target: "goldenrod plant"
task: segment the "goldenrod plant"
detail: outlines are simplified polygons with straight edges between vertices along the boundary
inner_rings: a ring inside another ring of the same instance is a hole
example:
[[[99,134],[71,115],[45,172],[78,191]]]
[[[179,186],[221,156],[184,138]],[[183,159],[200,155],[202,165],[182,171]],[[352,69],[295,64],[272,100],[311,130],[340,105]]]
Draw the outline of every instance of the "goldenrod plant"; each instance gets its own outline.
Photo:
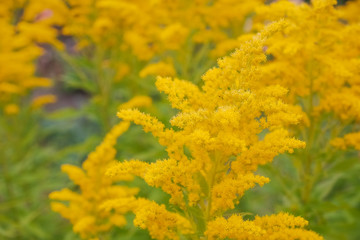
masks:
[[[105,172],[109,166],[115,161],[116,151],[114,147],[119,136],[129,128],[129,122],[121,122],[113,127],[104,140],[88,157],[83,163],[81,168],[71,165],[62,165],[62,171],[66,173],[72,181],[80,187],[81,193],[75,192],[67,188],[61,190],[50,194],[50,199],[69,202],[68,206],[60,202],[53,202],[51,204],[53,211],[59,212],[63,217],[69,219],[73,225],[73,229],[75,233],[79,233],[83,239],[101,239],[110,233],[110,229],[114,226],[122,227],[126,224],[125,213],[133,209],[135,199],[134,196],[138,191],[138,189],[113,184],[119,181],[131,181],[133,177],[129,174],[122,175],[112,179],[105,178]],[[111,212],[111,208],[106,207],[111,203],[116,205],[115,211]]]
[[[69,164],[62,165],[61,170],[67,174],[74,184],[79,186],[81,192],[74,191],[68,188],[53,192],[48,196],[52,200],[57,200],[51,202],[51,206],[52,210],[61,214],[64,218],[69,219],[73,226],[73,231],[81,236],[82,239],[107,239],[111,237],[111,230],[115,227],[123,227],[127,225],[126,213],[134,209],[135,195],[138,193],[139,189],[117,184],[117,183],[134,180],[132,174],[125,174],[112,179],[106,177],[105,174],[108,168],[116,162],[117,152],[116,145],[119,137],[128,130],[130,122],[121,122],[117,124],[107,133],[102,142],[93,152],[88,155],[87,159],[83,162],[81,167]],[[147,106],[151,104],[151,99],[144,96],[138,96],[121,105],[118,110],[124,109]],[[112,212],[114,203],[118,207]]]
[[[231,212],[239,202],[246,191],[252,188],[257,184],[261,186],[269,182],[269,178],[256,174],[257,166],[270,163],[277,154],[288,152],[292,153],[295,148],[303,148],[305,143],[291,137],[285,127],[298,123],[300,116],[282,100],[286,96],[287,90],[277,85],[261,87],[262,74],[260,66],[266,59],[263,49],[266,38],[283,27],[284,21],[269,26],[250,41],[244,44],[229,57],[219,59],[218,66],[207,71],[202,78],[205,84],[200,88],[188,81],[168,78],[158,77],[156,85],[159,90],[167,94],[173,108],[179,109],[179,113],[170,120],[172,128],[166,128],[164,124],[157,119],[136,109],[125,109],[118,112],[118,116],[125,121],[130,121],[143,126],[145,132],[151,132],[166,149],[169,158],[160,159],[153,163],[136,160],[120,162],[109,168],[107,175],[114,178],[131,173],[144,179],[150,186],[160,188],[171,196],[168,208],[148,199],[139,198],[134,209],[135,216],[134,225],[148,230],[152,238],[161,240],[166,239],[323,239],[319,235],[303,228],[309,223],[302,218],[283,213],[266,216],[249,216],[244,212]],[[116,210],[116,202],[112,207]]]
[[[48,206],[47,192],[55,186],[50,182],[43,182],[55,173],[46,170],[51,164],[52,149],[44,141],[46,135],[41,125],[44,115],[43,107],[47,104],[56,102],[56,96],[49,94],[33,96],[34,91],[41,88],[49,88],[52,84],[52,80],[36,75],[36,62],[43,53],[43,49],[38,44],[50,44],[60,49],[62,48],[61,42],[56,39],[58,32],[47,23],[47,18],[35,18],[34,11],[27,7],[31,5],[30,1],[2,1],[0,5],[0,27],[1,31],[0,48],[0,62],[1,66],[0,73],[0,239],[48,239],[51,231],[56,232],[55,226],[48,226],[48,231],[40,227],[50,221],[59,222],[52,214]]]
[[[358,39],[360,32],[360,27],[352,14],[344,14],[350,10],[358,9],[355,2],[350,2],[351,5],[338,9],[334,0],[313,0],[310,4],[304,3],[299,5],[292,2],[283,0],[264,6],[259,7],[256,11],[256,26],[261,27],[269,22],[284,18],[289,25],[285,28],[266,40],[266,51],[269,61],[261,67],[263,76],[261,80],[264,86],[278,84],[289,89],[285,102],[297,107],[299,113],[303,116],[302,123],[290,128],[293,135],[306,142],[306,148],[297,150],[294,154],[288,156],[293,162],[292,167],[281,162],[277,167],[269,168],[273,174],[281,182],[276,185],[283,186],[282,206],[311,220],[311,227],[320,231],[331,239],[350,239],[350,235],[358,234],[359,196],[355,194],[359,181],[356,176],[360,166],[358,153],[359,147],[359,101],[360,45]],[[347,225],[347,231],[339,232],[336,228]]]
[[[341,19],[344,20],[348,23],[354,24],[355,23],[359,23],[360,19],[360,18],[358,14],[360,7],[360,1],[358,0],[348,1],[345,5],[342,5],[338,7],[340,16]]]
[[[63,32],[76,37],[79,41],[77,47],[82,48],[89,46],[101,47],[105,50],[113,49],[117,52],[119,71],[123,69],[122,64],[131,64],[130,59],[120,59],[130,54],[118,54],[121,53],[130,53],[141,61],[160,60],[164,61],[168,58],[178,57],[170,54],[187,54],[189,59],[197,48],[209,47],[212,49],[219,46],[222,42],[237,38],[242,33],[246,30],[245,23],[256,7],[262,4],[261,0],[249,1],[220,0],[214,1],[203,0],[195,1],[146,1],[142,0],[128,1],[124,0],[116,1],[107,0],[85,1],[75,1],[69,0],[70,19],[64,27]],[[182,74],[188,74],[189,70],[185,69]],[[187,67],[195,61],[186,62]],[[125,73],[118,73],[120,78]],[[186,46],[188,41],[191,46]],[[112,48],[116,45],[118,49]],[[183,59],[184,63],[188,59]],[[168,62],[169,66],[173,62]]]
[[[0,8],[0,239],[10,240],[91,239],[95,240],[126,239],[227,239],[360,239],[358,221],[360,217],[359,164],[360,117],[359,96],[360,51],[359,0],[316,0],[250,0],[1,0]],[[130,126],[130,121],[139,126]]]
[[[171,1],[163,0],[159,1],[137,0],[132,1],[124,0],[97,0],[93,1],[75,0],[66,0],[68,11],[66,20],[62,27],[62,34],[73,37],[76,43],[67,54],[61,51],[60,55],[67,65],[67,72],[64,77],[64,81],[69,88],[83,90],[91,95],[90,104],[85,106],[85,111],[100,127],[104,135],[116,121],[114,117],[118,105],[134,96],[141,94],[157,98],[157,92],[152,86],[156,75],[167,76],[176,76],[186,78],[192,81],[199,79],[206,69],[214,65],[217,57],[224,55],[227,51],[231,50],[238,44],[235,40],[250,28],[250,20],[256,6],[262,4],[261,0],[248,1],[230,0]]]

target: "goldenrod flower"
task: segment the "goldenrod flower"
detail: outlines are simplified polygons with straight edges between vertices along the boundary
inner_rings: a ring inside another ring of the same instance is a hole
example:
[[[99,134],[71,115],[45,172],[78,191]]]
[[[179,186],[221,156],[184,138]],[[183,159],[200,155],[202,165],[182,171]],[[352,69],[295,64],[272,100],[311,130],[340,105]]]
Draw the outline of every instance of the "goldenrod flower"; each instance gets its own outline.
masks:
[[[161,76],[173,77],[176,73],[174,68],[173,65],[165,62],[158,62],[156,63],[151,63],[141,70],[139,74],[140,77],[143,78],[150,75]]]
[[[129,102],[124,103],[119,106],[119,110],[124,109],[140,107],[147,107],[151,105],[152,103],[152,99],[150,97],[146,96],[137,96],[127,101]]]
[[[340,163],[347,164],[348,169],[355,168],[356,162],[347,161],[352,152],[343,153],[334,147],[344,150],[359,149],[359,141],[358,125],[360,118],[360,63],[359,59],[360,53],[360,28],[358,15],[354,17],[354,13],[359,7],[359,1],[349,1],[348,6],[336,7],[337,0],[313,0],[308,3],[295,4],[291,1],[282,0],[258,7],[254,19],[255,25],[261,28],[270,22],[283,19],[289,24],[282,30],[267,39],[265,50],[270,60],[262,66],[262,71],[261,85],[266,86],[277,84],[290,90],[284,101],[296,107],[303,117],[302,124],[292,128],[293,133],[307,143],[307,149],[297,151],[293,156],[289,156],[293,161],[296,174],[299,178],[291,177],[292,182],[287,184],[292,186],[293,191],[288,194],[286,207],[297,206],[298,211],[313,217],[311,221],[314,227],[327,221],[326,233],[338,223],[345,224],[340,216],[337,221],[327,216],[328,210],[313,204],[317,202],[328,201],[336,205],[332,190],[336,191],[336,201],[339,202],[338,197],[345,196],[346,187],[341,189],[331,188],[324,190],[321,184],[328,182],[336,183],[339,179],[334,172],[339,172],[338,168]],[[343,209],[338,215],[347,216],[351,211]],[[354,184],[349,182],[349,186]]]
[[[21,98],[29,94],[29,91],[37,87],[49,87],[52,82],[48,79],[34,76],[36,68],[35,63],[36,59],[42,55],[43,51],[38,45],[38,43],[45,43],[50,44],[62,50],[62,44],[57,38],[57,31],[51,24],[62,22],[60,20],[61,17],[54,13],[47,16],[39,17],[45,11],[51,11],[52,7],[56,7],[58,12],[66,6],[59,0],[31,0],[29,1],[3,1],[0,6],[0,26],[2,34],[0,44],[0,62],[1,66],[7,66],[0,69],[0,104],[3,108],[3,104],[16,104],[20,106],[19,102]],[[22,13],[20,16],[16,15],[16,9],[22,9]],[[56,16],[58,16],[57,20],[52,21]]]
[[[18,113],[19,111],[19,106],[15,104],[9,104],[5,106],[4,111],[7,115],[14,115]]]
[[[114,146],[119,136],[129,128],[129,122],[121,122],[112,128],[112,129],[106,136],[103,142],[98,146],[94,152],[90,153],[88,157],[84,162],[81,168],[71,165],[63,165],[62,169],[76,185],[80,186],[80,193],[65,188],[60,191],[53,192],[49,195],[50,199],[55,200],[51,204],[52,210],[59,213],[65,218],[69,219],[73,225],[74,232],[79,233],[83,239],[87,239],[97,237],[103,233],[108,231],[114,226],[123,226],[126,224],[125,213],[133,209],[135,205],[135,200],[134,196],[138,191],[138,189],[114,184],[120,180],[127,181],[133,179],[129,174],[125,174],[114,179],[110,179],[105,176],[105,172],[110,165],[113,164],[116,153]],[[67,205],[58,201],[65,201],[69,203]]]
[[[154,1],[142,0],[119,0],[115,1],[103,0],[90,1],[86,0],[69,0],[68,20],[64,23],[63,34],[74,36],[78,40],[76,48],[80,49],[92,46],[103,51],[118,52],[112,56],[124,58],[128,61],[129,57],[133,57],[143,64],[150,61],[164,62],[169,56],[175,60],[166,64],[175,64],[180,63],[184,68],[189,57],[197,55],[198,61],[203,60],[214,62],[220,52],[225,54],[237,46],[237,38],[246,31],[245,26],[257,6],[263,4],[264,0],[255,0],[249,1],[241,0],[191,1],[175,0],[171,1],[165,0]],[[175,71],[168,66],[160,73],[158,64],[157,72],[163,76],[175,76]],[[206,56],[211,52],[205,50],[217,48],[217,45],[222,45],[219,50],[215,50],[216,54],[211,54],[207,60]],[[59,8],[58,16],[62,16],[64,12],[63,8]],[[148,69],[148,65],[140,75],[145,76]],[[191,72],[195,70],[183,69],[181,70]],[[229,47],[228,42],[236,43]],[[136,67],[130,70],[135,71]],[[149,74],[154,74],[152,70]]]
[[[108,170],[107,175],[115,177],[128,173],[141,177],[151,186],[158,187],[171,196],[170,203],[176,206],[176,212],[165,209],[165,207],[146,200],[141,200],[134,211],[136,215],[134,224],[142,228],[147,228],[154,239],[181,239],[181,236],[196,236],[201,238],[206,236],[210,239],[262,239],[288,236],[287,240],[310,236],[314,239],[323,239],[316,234],[303,229],[307,222],[300,217],[295,217],[285,214],[274,215],[267,217],[256,217],[254,221],[246,221],[240,216],[233,216],[227,220],[223,216],[226,211],[234,208],[246,190],[252,188],[257,184],[261,186],[269,181],[269,179],[255,174],[258,166],[271,162],[276,155],[285,152],[292,152],[294,148],[303,148],[306,144],[291,137],[284,126],[296,124],[300,118],[293,109],[283,101],[288,91],[277,85],[261,87],[262,74],[260,66],[266,59],[262,49],[267,37],[282,29],[285,23],[280,22],[271,25],[250,41],[244,44],[229,57],[219,59],[217,68],[210,69],[202,77],[204,83],[201,88],[185,80],[158,77],[156,84],[158,89],[168,95],[168,99],[180,112],[169,121],[173,127],[168,129],[156,118],[134,109],[125,109],[118,112],[120,118],[142,125],[146,132],[151,132],[167,150],[168,158],[150,164],[137,160],[116,163]],[[264,134],[265,138],[259,138],[259,134]]]
[[[278,84],[289,89],[289,95],[288,102],[303,105],[303,110],[308,117],[318,116],[322,113],[335,113],[341,120],[346,121],[353,119],[360,120],[359,109],[359,76],[360,62],[358,58],[360,54],[360,45],[356,37],[360,32],[359,24],[345,24],[339,20],[340,12],[334,7],[336,0],[312,0],[311,5],[303,3],[299,6],[289,1],[283,0],[257,9],[257,21],[273,21],[284,17],[289,24],[287,28],[267,40],[267,53],[271,55],[273,59],[266,64],[263,69],[264,77],[263,84]]]
[[[56,101],[56,96],[55,96],[51,94],[47,94],[49,95],[44,95],[37,97],[32,101],[31,106],[32,108],[36,109],[40,108],[45,105],[48,104],[55,103]]]

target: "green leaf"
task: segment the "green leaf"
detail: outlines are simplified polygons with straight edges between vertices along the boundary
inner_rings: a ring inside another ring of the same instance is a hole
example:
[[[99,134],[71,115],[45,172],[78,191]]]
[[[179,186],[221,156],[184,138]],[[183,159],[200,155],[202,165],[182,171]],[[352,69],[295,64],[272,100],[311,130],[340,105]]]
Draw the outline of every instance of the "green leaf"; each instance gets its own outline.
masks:
[[[337,182],[342,178],[342,174],[338,174],[334,175],[335,174],[331,175],[331,178],[329,178],[317,184],[317,185],[314,190],[314,195],[315,195],[317,199],[321,200],[324,199],[330,194],[334,187]]]
[[[80,109],[68,108],[63,108],[65,109],[60,109],[54,112],[48,114],[47,117],[48,119],[53,120],[59,120],[70,119],[79,118],[83,116],[85,114]]]
[[[209,194],[209,186],[205,178],[202,174],[198,172],[198,174],[197,172],[195,176],[197,180],[197,181],[200,185],[202,193],[206,196],[210,195]]]
[[[346,159],[342,159],[338,161],[334,164],[328,172],[329,175],[338,174],[342,174],[352,169],[360,164],[360,159],[358,158],[350,158]]]

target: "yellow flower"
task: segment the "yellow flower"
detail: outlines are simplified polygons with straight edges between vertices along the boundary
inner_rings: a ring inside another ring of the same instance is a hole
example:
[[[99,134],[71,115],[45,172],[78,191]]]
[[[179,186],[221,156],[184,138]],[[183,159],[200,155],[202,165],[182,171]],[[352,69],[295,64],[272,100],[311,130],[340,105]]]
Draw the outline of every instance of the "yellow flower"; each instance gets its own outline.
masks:
[[[359,22],[360,20],[359,12],[360,8],[360,2],[359,0],[356,0],[352,1],[347,1],[345,5],[339,7],[340,17],[345,20],[350,22],[351,23]]]
[[[287,23],[287,27],[267,39],[265,50],[269,59],[261,68],[262,75],[261,85],[266,86],[277,84],[288,89],[290,93],[283,99],[287,103],[297,107],[297,112],[303,116],[302,124],[291,128],[292,132],[308,143],[307,148],[296,152],[293,156],[288,156],[293,160],[296,173],[286,180],[294,180],[287,184],[294,186],[284,202],[288,207],[300,204],[299,208],[303,213],[313,217],[311,221],[311,227],[319,226],[321,218],[330,223],[329,228],[332,228],[338,224],[328,218],[326,210],[312,204],[325,196],[318,195],[319,187],[323,181],[337,181],[334,173],[338,165],[333,163],[344,161],[353,153],[349,152],[342,158],[340,150],[351,148],[359,149],[358,125],[360,118],[360,77],[360,43],[358,37],[360,33],[360,24],[352,12],[358,7],[358,1],[354,2],[349,1],[350,5],[343,7],[336,7],[337,0],[313,0],[308,3],[295,4],[294,1],[280,0],[257,8],[254,20],[256,26],[260,27],[283,18]],[[287,234],[275,236],[279,239],[288,239]],[[331,194],[327,194],[327,201],[332,202]],[[349,17],[343,14],[349,11]],[[337,196],[345,196],[346,187],[343,194]],[[300,176],[296,181],[295,176]],[[344,197],[341,201],[347,201]]]
[[[266,52],[272,57],[263,67],[263,73],[262,84],[267,85],[278,84],[290,90],[286,102],[301,107],[306,124],[301,126],[297,131],[308,131],[315,128],[323,128],[322,121],[324,116],[330,117],[328,121],[339,121],[338,126],[345,128],[351,121],[360,121],[360,110],[359,106],[360,96],[359,79],[360,65],[360,45],[357,37],[360,33],[360,26],[357,21],[350,21],[346,23],[342,14],[352,7],[356,8],[358,2],[351,2],[349,6],[335,8],[336,0],[314,0],[309,4],[304,3],[297,5],[289,1],[284,0],[259,7],[256,12],[255,22],[261,27],[263,23],[285,19],[288,25],[284,30],[268,39]],[[319,150],[326,147],[318,146]],[[310,133],[305,137],[310,138]],[[326,144],[330,143],[327,139]]]
[[[52,210],[59,213],[65,218],[69,219],[73,225],[74,232],[79,233],[82,239],[86,239],[98,237],[103,233],[108,231],[115,226],[121,227],[127,224],[124,215],[135,207],[135,200],[134,195],[138,193],[138,189],[115,184],[119,181],[128,181],[133,178],[128,174],[124,174],[115,178],[110,179],[105,176],[105,170],[116,161],[114,159],[116,154],[115,145],[118,137],[129,128],[129,122],[121,122],[112,128],[112,129],[106,136],[103,142],[98,146],[94,152],[90,153],[88,157],[83,163],[81,168],[71,165],[63,165],[62,169],[76,185],[80,187],[80,192],[72,191],[66,188],[59,191],[53,192],[49,195],[49,199],[56,200],[51,203]],[[65,204],[57,201],[65,201],[69,204]]]
[[[151,186],[160,188],[171,196],[170,202],[177,211],[168,211],[165,207],[146,200],[141,200],[134,211],[136,215],[134,224],[149,231],[152,237],[158,239],[178,239],[195,234],[200,238],[207,236],[211,239],[263,239],[269,236],[290,236],[290,240],[303,235],[321,239],[318,235],[303,229],[307,222],[301,218],[281,214],[268,217],[257,218],[253,221],[240,221],[241,217],[233,216],[228,221],[222,217],[225,212],[234,208],[245,192],[257,184],[261,186],[270,180],[265,177],[254,174],[258,166],[271,162],[276,155],[285,152],[292,152],[294,148],[302,148],[306,144],[296,139],[292,138],[284,127],[295,124],[299,121],[300,117],[293,108],[283,102],[288,90],[277,85],[265,87],[261,86],[261,67],[266,59],[262,49],[267,37],[284,28],[284,21],[269,26],[261,33],[243,45],[228,57],[219,59],[218,67],[208,70],[202,77],[204,83],[201,88],[187,81],[168,78],[158,77],[156,85],[159,90],[167,94],[172,106],[180,111],[170,121],[172,127],[168,128],[156,118],[135,109],[126,109],[118,111],[118,116],[126,121],[132,121],[143,126],[145,132],[151,132],[166,149],[169,157],[149,164],[138,160],[131,160],[114,164],[107,172],[107,176],[116,177],[128,173],[141,177]],[[265,138],[259,138],[260,133],[264,134]],[[217,229],[218,222],[223,225]],[[222,227],[228,223],[229,227]]]
[[[36,109],[40,108],[45,105],[48,104],[55,103],[56,101],[56,96],[50,94],[48,95],[44,95],[37,97],[32,101],[31,106],[32,108]]]
[[[142,79],[143,78],[150,75],[161,76],[166,76],[171,77],[175,76],[176,73],[172,63],[171,64],[163,62],[158,62],[156,63],[152,63],[148,65],[140,71],[139,75]]]
[[[152,99],[150,97],[146,96],[136,96],[127,102],[122,104],[119,106],[119,110],[122,109],[134,108],[141,107],[147,107],[151,105],[152,101]]]
[[[66,8],[64,4],[61,0],[31,0],[29,1],[3,1],[0,6],[0,26],[2,33],[0,44],[0,64],[7,67],[2,67],[0,71],[0,102],[2,106],[13,104],[22,98],[27,96],[32,89],[36,87],[47,87],[51,85],[51,80],[35,76],[36,65],[35,64],[36,60],[42,55],[43,51],[38,44],[43,43],[50,44],[62,50],[62,43],[57,38],[57,31],[51,24],[61,23],[61,16],[53,12],[54,8],[59,12],[65,13]],[[18,9],[22,9],[22,15],[18,16],[19,12]],[[21,109],[21,103],[18,108]]]
[[[130,73],[131,70],[129,65],[124,63],[119,63],[118,65],[117,63],[116,70],[116,74],[114,80],[114,82],[120,82],[126,75]]]
[[[352,147],[356,149],[356,150],[360,150],[360,132],[353,132],[355,133],[351,133],[347,134],[341,138],[337,138],[332,140],[331,143],[334,146],[344,150],[348,147]]]
[[[165,27],[163,31],[162,30],[159,37],[162,42],[163,42],[164,46],[166,49],[177,50],[180,48],[185,41],[189,33],[189,31],[190,30],[178,23],[175,23]]]
[[[119,0],[115,1],[111,0],[81,0],[77,1],[69,1],[68,18],[64,25],[63,34],[74,36],[77,40],[77,49],[90,48],[113,53],[110,57],[119,56],[129,63],[129,56],[132,62],[135,60],[143,63],[150,62],[167,62],[169,56],[174,64],[178,63],[184,67],[191,58],[196,58],[198,62],[205,61],[213,63],[219,55],[209,54],[212,49],[218,45],[222,44],[221,49],[215,52],[228,52],[237,46],[237,38],[246,31],[245,27],[256,7],[262,4],[263,0],[246,1],[242,0],[191,1],[175,0],[171,1],[165,0]],[[142,76],[157,73],[168,76],[175,76],[175,71],[169,65],[160,71],[160,65],[156,65],[156,69],[152,68],[150,73],[141,72]],[[181,71],[193,72],[193,69],[184,69]],[[58,16],[63,15],[63,11],[61,7]],[[135,66],[131,71],[138,71]],[[229,47],[228,42],[234,43]]]
[[[19,106],[15,104],[9,104],[5,106],[4,111],[7,115],[14,115],[18,113],[19,111]]]
[[[308,222],[300,217],[295,217],[285,213],[280,213],[275,215],[260,217],[257,215],[253,221],[243,220],[243,217],[239,215],[234,215],[227,219],[221,217],[209,223],[206,233],[209,239],[226,239],[228,238],[236,240],[250,239],[253,240],[270,239],[289,240],[306,239],[319,240],[324,239],[317,234],[303,229],[308,223]]]
[[[68,14],[68,9],[65,3],[61,0],[32,0],[28,1],[25,9],[24,10],[24,14],[23,18],[28,21],[33,21],[42,22],[50,27],[53,25],[62,25],[65,21]]]
[[[191,225],[187,219],[175,213],[171,212],[166,209],[164,205],[159,205],[152,201],[145,199],[137,199],[137,208],[135,208],[134,213],[136,214],[136,218],[134,220],[134,224],[142,228],[148,228],[149,231],[152,238],[161,240],[170,239],[179,239],[179,233],[187,234],[192,233],[191,229]]]

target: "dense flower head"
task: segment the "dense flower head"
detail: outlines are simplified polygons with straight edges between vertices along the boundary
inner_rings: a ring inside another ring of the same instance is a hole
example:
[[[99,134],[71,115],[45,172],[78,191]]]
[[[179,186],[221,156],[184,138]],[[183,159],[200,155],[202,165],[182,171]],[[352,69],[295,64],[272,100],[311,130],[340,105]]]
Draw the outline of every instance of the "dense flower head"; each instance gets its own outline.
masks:
[[[58,48],[62,48],[62,44],[57,39],[57,32],[52,26],[50,20],[54,18],[51,14],[40,17],[47,5],[51,5],[57,1],[3,1],[0,6],[0,26],[2,33],[0,44],[0,62],[1,66],[7,66],[0,69],[0,103],[1,109],[4,109],[5,113],[9,112],[13,113],[15,108],[9,106],[20,105],[19,97],[25,96],[33,89],[37,87],[47,87],[51,85],[51,80],[35,76],[36,68],[35,62],[42,54],[43,50],[38,45],[38,43],[45,43],[50,44]],[[40,2],[43,2],[42,8],[39,7]]]
[[[286,157],[292,160],[294,172],[280,178],[290,186],[295,186],[286,195],[283,202],[285,209],[296,212],[307,217],[310,222],[310,227],[320,229],[325,233],[339,222],[343,223],[343,218],[339,217],[335,220],[327,215],[329,210],[322,208],[322,204],[314,205],[315,202],[331,201],[339,210],[339,216],[348,214],[347,210],[343,209],[340,202],[346,202],[347,187],[343,187],[340,193],[337,187],[339,183],[335,173],[339,167],[339,163],[349,166],[347,174],[356,176],[357,160],[351,163],[351,157],[358,159],[359,142],[360,98],[359,89],[360,77],[360,45],[358,39],[360,32],[360,27],[358,19],[354,14],[358,8],[358,1],[348,1],[345,6],[336,6],[338,1],[332,0],[313,0],[308,3],[294,3],[294,1],[281,0],[256,8],[254,22],[254,27],[260,29],[270,23],[282,19],[287,22],[287,26],[267,39],[265,43],[265,51],[269,60],[261,66],[262,77],[260,82],[265,86],[277,84],[288,89],[290,93],[283,99],[287,103],[297,107],[297,111],[303,116],[302,123],[289,129],[298,137],[307,143],[306,149],[297,151],[294,155]],[[322,185],[328,181],[333,181],[334,184],[326,193]],[[345,182],[351,186],[355,184],[349,182]],[[289,190],[284,187],[282,192]]]
[[[80,192],[74,191],[67,188],[51,193],[49,197],[54,200],[51,204],[52,210],[59,213],[65,218],[70,220],[73,225],[74,232],[79,233],[83,239],[88,239],[98,237],[103,233],[109,231],[112,227],[116,226],[120,227],[126,225],[126,221],[124,214],[134,208],[135,200],[134,195],[138,193],[138,189],[115,184],[119,181],[128,181],[132,179],[132,176],[125,174],[112,179],[105,177],[105,171],[115,160],[116,151],[114,146],[118,137],[129,128],[129,122],[121,122],[113,127],[111,131],[106,136],[103,142],[98,146],[94,152],[90,153],[88,157],[83,163],[81,168],[71,165],[63,165],[62,169],[76,185],[80,187]]]
[[[288,102],[303,106],[303,110],[308,118],[319,116],[323,113],[332,113],[342,121],[360,121],[359,103],[360,63],[359,59],[360,53],[360,45],[357,37],[360,32],[360,25],[356,22],[344,21],[342,12],[346,10],[335,8],[336,1],[330,0],[313,0],[310,5],[305,3],[298,5],[290,1],[282,0],[269,5],[259,7],[256,11],[256,22],[269,22],[283,18],[289,23],[287,28],[267,40],[266,44],[267,48],[266,52],[273,58],[263,68],[263,83],[267,85],[275,83],[289,89],[289,95]]]
[[[243,217],[239,215],[233,215],[227,219],[223,218],[217,218],[209,223],[209,228],[206,232],[208,239],[232,239],[237,240],[246,239],[251,240],[272,239],[285,240],[289,239],[310,240],[322,239],[323,238],[313,232],[301,229],[309,223],[301,217],[295,217],[285,213],[281,213],[268,216],[256,216],[253,221],[243,220]]]
[[[185,68],[190,56],[201,60],[214,62],[216,58],[235,48],[235,40],[243,33],[247,31],[248,20],[254,11],[255,7],[263,3],[263,0],[244,1],[234,0],[218,0],[214,1],[204,0],[131,0],[97,0],[93,1],[83,0],[69,0],[68,19],[64,24],[63,34],[73,36],[78,40],[77,48],[82,49],[87,47],[100,49],[105,52],[112,51],[111,57],[123,63],[128,61],[133,57],[142,63],[147,65],[140,75],[142,77],[149,75],[175,76],[174,64],[177,68]],[[183,70],[175,69],[181,72],[188,71],[196,71],[196,69]],[[169,62],[169,58],[175,60]],[[223,47],[231,45],[232,47]]]
[[[193,38],[198,42],[215,41],[223,40],[229,37],[224,30],[227,29],[240,31],[247,16],[252,13],[255,7],[263,2],[259,0],[253,1],[222,0],[212,1],[205,0],[187,1],[150,0],[152,1],[137,0],[133,1],[120,0],[118,1],[109,0],[83,1],[69,1],[71,18],[63,31],[70,34],[81,37],[87,36],[91,38],[87,40],[98,42],[107,41],[110,45],[112,41],[118,41],[117,37],[123,39],[125,44],[130,46],[133,52],[142,58],[147,59],[154,53],[165,49],[169,50],[178,49],[186,38],[191,34],[194,34]],[[144,49],[144,53],[139,51]]]
[[[160,205],[153,201],[146,199],[140,198],[136,200],[136,206],[137,206],[134,210],[136,217],[134,220],[134,224],[139,227],[144,229],[147,228],[152,238],[157,239],[180,239],[179,234],[188,234],[192,233],[191,225],[189,221],[184,217],[178,214],[171,212],[166,209],[165,205]]]
[[[37,76],[37,62],[48,45],[56,48],[72,70],[64,77],[71,86],[85,89],[93,98],[79,114],[87,111],[90,120],[98,120],[105,131],[111,129],[102,142],[86,159],[80,167],[68,164],[62,166],[62,171],[68,175],[74,186],[50,193],[51,209],[70,221],[74,231],[83,239],[101,240],[110,235],[113,227],[123,227],[127,224],[127,213],[135,213],[134,226],[147,230],[152,238],[161,240],[206,239],[246,239],[250,240],[273,239],[324,239],[316,233],[307,230],[308,220],[285,212],[264,216],[241,212],[239,203],[248,190],[269,183],[271,178],[259,174],[258,167],[271,163],[278,154],[296,152],[293,158],[297,184],[286,190],[290,209],[308,214],[306,218],[316,211],[316,219],[327,221],[321,211],[330,211],[333,206],[318,207],[344,177],[329,173],[331,184],[318,184],[332,167],[350,169],[355,161],[350,158],[350,165],[337,167],[337,162],[351,155],[354,151],[339,157],[338,150],[331,147],[360,150],[360,40],[360,0],[354,0],[343,6],[336,6],[337,0],[292,1],[242,0],[2,0],[0,7],[0,120],[5,124],[4,151],[4,185],[8,192],[4,199],[16,204],[7,208],[17,214],[17,188],[17,171],[11,161],[13,152],[16,160],[32,158],[31,144],[44,143],[44,154],[41,150],[39,161],[53,151],[44,141],[48,132],[45,127],[52,123],[32,118],[33,111],[56,101],[55,95],[33,95],[33,89],[52,86],[51,80]],[[145,132],[150,132],[166,150],[167,156],[152,162],[135,159],[124,161],[116,161],[116,145],[118,137],[128,130],[131,122],[141,125]],[[115,101],[143,91],[153,96],[147,81],[137,84],[140,79],[157,74],[156,87],[168,99],[176,113],[166,124],[154,116],[139,111],[137,107],[151,105],[152,99],[147,96],[138,96],[125,103]],[[139,189],[129,183],[135,177],[142,178],[150,187],[159,188],[169,196],[169,202],[164,204],[138,196]],[[32,214],[24,222],[8,221],[16,227],[2,230],[5,234],[16,235],[20,224],[34,232],[42,232],[32,227]],[[107,116],[116,108],[122,121],[111,128],[113,120]],[[68,46],[68,56],[60,39],[64,37],[76,41],[76,47]],[[24,119],[25,134],[17,130],[18,119]],[[231,55],[215,60],[237,47]],[[244,34],[252,29],[255,34]],[[69,115],[79,117],[70,110]]]
[[[359,23],[360,19],[359,13],[360,7],[360,1],[358,0],[354,0],[350,1],[347,1],[345,5],[339,7],[339,10],[341,19],[346,21],[350,23]]]
[[[134,160],[114,164],[106,174],[113,177],[131,173],[142,178],[151,186],[158,187],[171,196],[170,202],[178,211],[170,211],[160,205],[152,203],[138,205],[135,212],[136,216],[135,225],[149,230],[152,237],[158,239],[179,239],[179,234],[189,236],[193,234],[200,236],[208,235],[209,239],[247,239],[251,235],[257,239],[284,231],[283,236],[288,235],[290,239],[296,239],[302,231],[306,234],[313,235],[315,239],[323,239],[316,234],[302,229],[306,221],[299,217],[294,219],[300,224],[285,221],[279,226],[283,215],[269,217],[257,218],[250,222],[235,216],[227,220],[222,215],[227,211],[234,208],[245,192],[257,184],[261,186],[270,180],[254,173],[259,165],[269,163],[277,155],[284,152],[292,152],[294,148],[302,148],[306,144],[291,137],[283,127],[298,123],[300,116],[283,101],[288,91],[277,85],[262,87],[260,80],[262,76],[260,66],[266,59],[263,49],[266,38],[284,27],[285,23],[281,21],[269,26],[250,41],[246,42],[230,56],[220,59],[217,67],[211,69],[202,76],[204,83],[201,88],[185,80],[158,77],[156,85],[160,91],[166,93],[173,107],[180,111],[170,121],[172,128],[167,128],[157,119],[136,109],[119,110],[118,116],[126,121],[130,121],[143,126],[145,132],[150,132],[159,139],[159,143],[167,148],[168,158],[151,163]],[[155,210],[167,216],[172,221],[165,223],[163,218],[149,222],[150,217]],[[222,233],[225,228],[217,227],[218,222],[240,225],[232,231]],[[170,233],[175,231],[179,233],[174,236]],[[167,228],[170,234],[164,235]],[[244,224],[239,223],[240,219]],[[188,221],[180,220],[184,218]]]
[[[17,1],[5,0],[0,7],[0,19],[6,22],[13,27],[13,40],[17,43],[15,44],[19,49],[35,43],[45,43],[50,44],[60,49],[63,47],[60,41],[57,40],[58,31],[53,26],[57,24],[63,24],[63,20],[65,19],[66,10],[66,6],[62,0],[30,0],[26,1],[22,0]],[[11,47],[14,44],[9,43]]]

